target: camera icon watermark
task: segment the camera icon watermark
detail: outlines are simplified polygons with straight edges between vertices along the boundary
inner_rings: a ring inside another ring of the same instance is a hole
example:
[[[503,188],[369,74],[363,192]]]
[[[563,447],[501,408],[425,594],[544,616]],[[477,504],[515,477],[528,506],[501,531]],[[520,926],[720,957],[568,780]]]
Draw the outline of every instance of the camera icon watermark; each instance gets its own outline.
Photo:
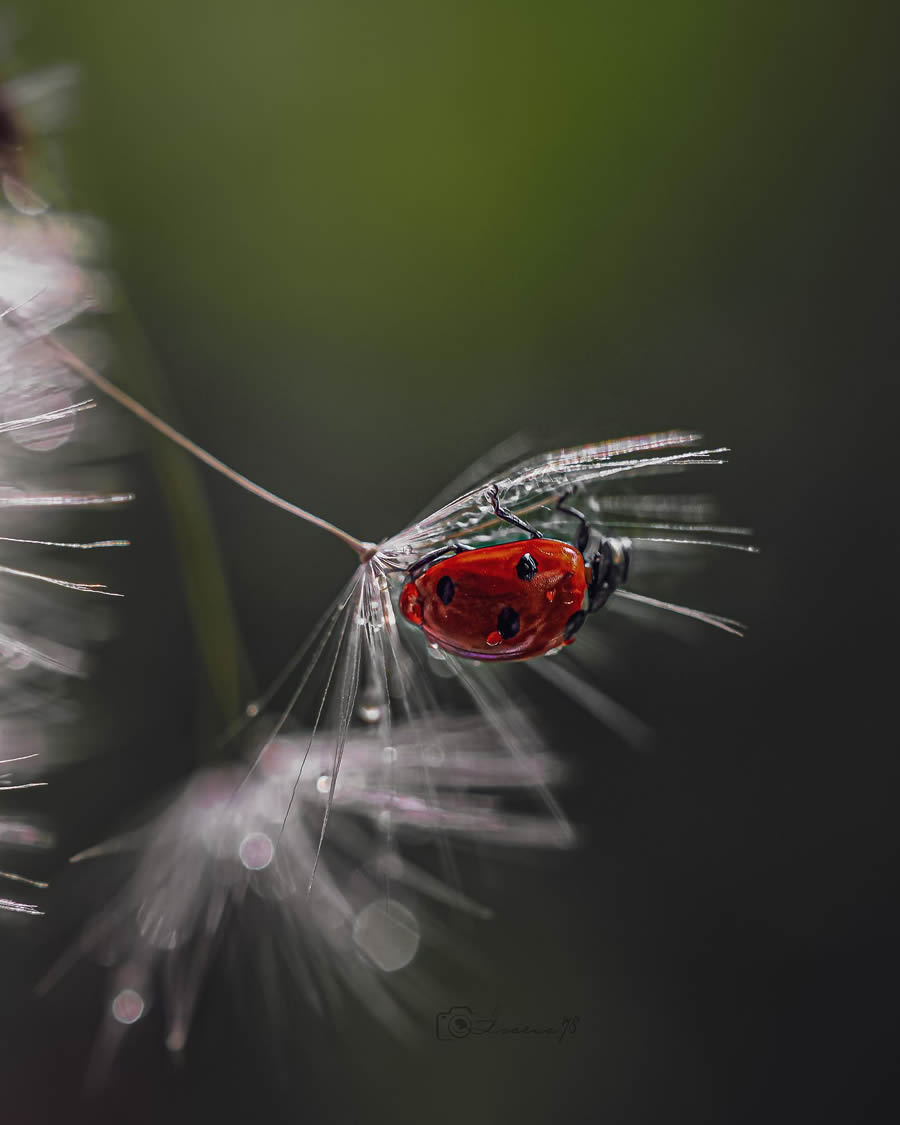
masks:
[[[482,1035],[487,1029],[485,1025],[489,1025],[492,1020],[476,1017],[469,1006],[454,1006],[446,1011],[437,1013],[435,1030],[438,1040],[464,1039],[473,1033]]]
[[[508,1024],[496,1016],[484,1017],[476,1015],[469,1006],[457,1005],[435,1015],[435,1036],[440,1041],[464,1040],[473,1037],[516,1037],[542,1038],[559,1044],[576,1033],[580,1020],[580,1016],[567,1016],[556,1022],[535,1024],[524,1023]]]

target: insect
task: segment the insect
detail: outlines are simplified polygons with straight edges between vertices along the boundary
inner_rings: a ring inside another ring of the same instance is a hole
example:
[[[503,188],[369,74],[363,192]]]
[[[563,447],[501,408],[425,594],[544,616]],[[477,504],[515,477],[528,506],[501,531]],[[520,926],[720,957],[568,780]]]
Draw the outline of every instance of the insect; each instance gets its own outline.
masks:
[[[527,533],[529,539],[476,549],[459,542],[449,545],[453,555],[447,559],[445,548],[438,548],[410,568],[410,581],[400,594],[400,611],[410,623],[421,626],[429,641],[460,656],[480,660],[524,660],[550,653],[572,643],[588,615],[598,611],[627,578],[631,546],[629,539],[602,536],[589,563],[586,557],[591,531],[583,513],[564,505],[572,490],[563,494],[555,507],[580,521],[574,544],[548,537],[500,505],[498,488],[494,485],[487,491],[496,518]]]

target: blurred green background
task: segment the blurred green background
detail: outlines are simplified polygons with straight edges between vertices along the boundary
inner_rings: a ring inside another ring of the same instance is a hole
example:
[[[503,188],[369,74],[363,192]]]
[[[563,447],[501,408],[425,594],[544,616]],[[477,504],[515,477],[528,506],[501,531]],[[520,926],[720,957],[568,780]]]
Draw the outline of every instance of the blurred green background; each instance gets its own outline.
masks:
[[[891,811],[878,738],[859,735],[874,713],[864,672],[866,576],[883,565],[890,535],[880,521],[879,426],[889,421],[893,360],[886,333],[895,305],[887,222],[896,196],[885,172],[897,89],[895,4],[593,3],[193,3],[32,0],[17,7],[25,65],[74,60],[83,69],[78,114],[65,139],[70,200],[108,225],[112,261],[157,365],[124,327],[111,375],[132,387],[146,379],[189,435],[262,484],[373,540],[398,528],[467,463],[513,432],[525,431],[539,448],[679,425],[737,450],[719,482],[727,519],[754,524],[765,553],[753,568],[715,570],[695,589],[694,603],[752,620],[747,642],[692,650],[659,649],[632,663],[617,692],[662,730],[664,751],[645,760],[605,746],[588,721],[560,706],[554,720],[584,775],[573,812],[594,829],[591,846],[564,866],[518,870],[497,889],[502,921],[475,939],[504,964],[504,987],[520,1009],[583,1008],[585,1035],[568,1055],[513,1043],[486,1054],[404,1054],[370,1030],[346,1033],[302,1083],[316,1107],[234,1069],[247,1044],[221,1033],[181,1086],[135,1060],[118,1094],[155,1085],[161,1113],[229,1121],[258,1103],[278,1120],[325,1119],[346,1096],[350,1119],[380,1121],[714,1120],[843,1119],[881,1095],[879,1052],[837,1048],[850,1025],[880,1028],[863,999],[876,980],[873,957],[897,932],[869,857],[890,855]],[[203,479],[249,672],[260,683],[274,674],[348,574],[353,561],[343,547],[206,475]],[[203,576],[211,561],[201,548],[177,561],[158,510],[141,558]],[[164,699],[174,672],[148,657],[166,648],[132,631],[127,639],[149,698]],[[176,672],[199,698],[212,690],[190,652]],[[864,977],[836,985],[831,965],[851,963]]]

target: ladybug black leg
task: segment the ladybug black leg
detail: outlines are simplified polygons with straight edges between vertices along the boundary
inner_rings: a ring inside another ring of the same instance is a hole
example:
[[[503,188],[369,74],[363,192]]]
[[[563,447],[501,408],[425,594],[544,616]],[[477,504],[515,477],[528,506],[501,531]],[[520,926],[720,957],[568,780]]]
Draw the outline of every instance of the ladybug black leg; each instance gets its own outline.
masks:
[[[544,537],[541,533],[517,516],[500,506],[499,499],[499,491],[497,485],[493,483],[487,491],[494,513],[499,519],[512,525],[527,533],[529,537],[539,539]]]
[[[455,540],[452,540],[446,544],[428,553],[407,569],[411,581],[416,579],[436,561],[451,554],[455,554],[475,549],[470,546]]]
[[[563,504],[576,491],[574,487],[563,494],[556,503],[556,510],[572,516],[579,520],[579,527],[575,541],[575,546],[583,555],[587,547],[589,538],[589,528],[584,514],[580,511]]]

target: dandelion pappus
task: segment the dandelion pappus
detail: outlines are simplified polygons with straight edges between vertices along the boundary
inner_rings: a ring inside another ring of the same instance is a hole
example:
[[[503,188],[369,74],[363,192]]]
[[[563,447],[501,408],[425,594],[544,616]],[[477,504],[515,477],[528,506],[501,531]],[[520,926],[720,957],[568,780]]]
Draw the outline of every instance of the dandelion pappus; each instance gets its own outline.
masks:
[[[45,852],[55,845],[39,810],[18,803],[51,783],[45,779],[57,758],[69,759],[66,730],[72,721],[83,725],[83,698],[75,684],[86,677],[96,645],[108,636],[109,623],[74,603],[72,593],[120,597],[101,583],[83,580],[77,562],[59,563],[58,552],[78,553],[128,546],[124,539],[73,540],[62,533],[78,510],[116,509],[132,500],[129,492],[97,488],[95,482],[116,480],[115,470],[88,468],[89,455],[69,453],[86,436],[77,423],[97,403],[72,393],[77,380],[60,365],[49,343],[51,332],[71,326],[84,311],[101,309],[104,280],[97,261],[97,247],[88,222],[66,213],[44,214],[48,206],[25,184],[30,135],[19,120],[19,109],[28,99],[21,83],[0,85],[0,533],[0,748],[0,864],[4,869],[7,850]],[[0,914],[43,915],[40,904],[1,896]],[[47,882],[6,869],[0,871],[1,882],[45,890]],[[100,425],[85,442],[97,454]]]
[[[377,543],[365,541],[256,483],[188,439],[55,340],[51,344],[63,364],[186,451],[251,494],[335,536],[352,549],[361,563],[358,575],[368,575],[387,591],[401,575],[407,579],[396,602],[403,618],[420,627],[432,643],[454,655],[478,661],[527,660],[570,644],[588,616],[602,608],[629,577],[633,543],[686,547],[722,547],[753,552],[756,548],[719,539],[599,534],[588,563],[591,529],[583,513],[563,503],[575,492],[604,482],[698,465],[720,465],[723,448],[682,450],[698,441],[699,435],[683,431],[660,432],[555,451],[516,465],[504,479],[467,492],[398,533]],[[626,590],[624,598],[740,635],[740,622]],[[573,516],[579,522],[574,544],[544,534],[521,518],[530,511],[547,508]],[[506,523],[528,534],[528,540],[479,547],[463,542],[461,536]],[[676,531],[708,531],[727,536],[745,534],[746,529],[642,522],[627,518],[614,521],[626,527]],[[499,503],[508,496],[528,503],[516,512]],[[381,596],[362,599],[367,604],[377,604]],[[384,605],[375,615],[384,618]],[[483,519],[488,508],[494,518]]]
[[[410,623],[421,626],[429,641],[462,657],[480,660],[523,660],[547,654],[573,642],[587,615],[598,611],[627,577],[631,546],[629,539],[602,536],[589,564],[586,557],[591,531],[582,512],[563,505],[572,489],[557,500],[556,509],[578,518],[579,526],[574,544],[549,538],[501,506],[496,485],[487,490],[497,518],[528,533],[529,539],[476,549],[459,542],[448,547],[455,555],[447,559],[442,547],[410,567],[410,580],[400,595],[400,611]]]
[[[570,848],[580,839],[554,794],[565,773],[523,698],[508,691],[519,670],[484,668],[491,661],[517,662],[558,688],[626,742],[642,744],[643,725],[596,686],[597,654],[611,639],[600,629],[573,650],[567,647],[589,615],[603,607],[639,621],[664,611],[738,633],[738,623],[634,591],[671,555],[708,547],[753,550],[729,540],[744,529],[716,526],[702,497],[680,503],[665,495],[615,495],[615,482],[721,463],[721,448],[693,449],[699,435],[675,430],[557,450],[499,469],[482,461],[425,514],[377,543],[365,541],[251,481],[175,430],[57,341],[52,345],[60,362],[211,468],[257,497],[341,539],[359,562],[340,595],[273,683],[227,729],[224,742],[248,732],[248,765],[216,772],[211,817],[206,783],[190,784],[141,842],[131,883],[91,927],[82,949],[107,943],[119,950],[107,1025],[112,1043],[122,1034],[121,1000],[150,997],[162,979],[168,1047],[182,1050],[213,942],[231,910],[245,910],[251,885],[267,911],[267,927],[317,1002],[321,980],[342,981],[396,1023],[386,977],[411,963],[435,903],[485,918],[489,911],[463,893],[449,842],[457,839],[495,847]],[[410,862],[405,844],[434,847],[440,877]],[[74,858],[115,854],[122,845],[115,841]],[[565,646],[565,655],[555,662],[532,659]],[[574,492],[590,518],[567,506]]]

